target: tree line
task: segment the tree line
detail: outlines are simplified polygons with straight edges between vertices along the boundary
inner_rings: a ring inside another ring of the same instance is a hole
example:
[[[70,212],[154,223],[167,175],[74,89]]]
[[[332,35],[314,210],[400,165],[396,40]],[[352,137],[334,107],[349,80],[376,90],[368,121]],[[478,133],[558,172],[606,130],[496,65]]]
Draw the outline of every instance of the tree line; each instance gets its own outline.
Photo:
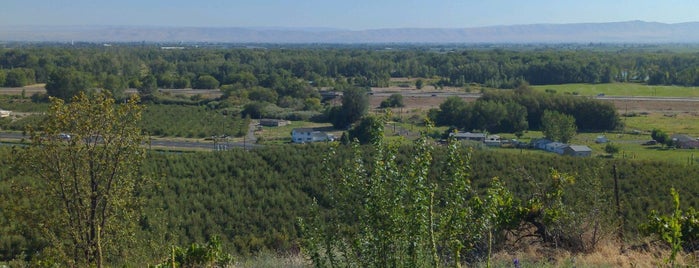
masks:
[[[123,45],[105,47],[95,45],[79,47],[29,46],[18,48],[0,48],[0,86],[16,87],[34,83],[44,83],[61,86],[66,81],[57,81],[57,76],[69,77],[75,86],[105,88],[118,92],[126,88],[150,90],[160,88],[220,88],[227,91],[243,88],[247,89],[257,87],[272,89],[281,97],[307,94],[301,89],[309,87],[329,87],[348,84],[363,87],[375,87],[388,86],[390,77],[415,77],[424,78],[435,87],[448,86],[464,87],[476,83],[496,88],[514,88],[522,80],[534,85],[547,84],[630,82],[643,82],[651,84],[699,86],[699,54],[658,50],[654,51],[619,48],[604,50],[574,50],[541,48],[532,50],[455,48],[448,50],[433,50],[421,47],[408,47],[392,50],[343,47],[250,49],[246,48],[194,48],[182,50],[163,50],[155,46]]]
[[[516,133],[528,130],[541,130],[544,126],[543,118],[546,111],[553,111],[572,116],[578,129],[587,131],[598,130],[613,130],[621,127],[622,123],[614,106],[610,103],[583,97],[535,92],[523,84],[513,91],[487,91],[477,101],[469,103],[458,97],[450,97],[436,109],[431,110],[429,116],[437,125],[452,126],[464,130],[483,130],[494,133]]]

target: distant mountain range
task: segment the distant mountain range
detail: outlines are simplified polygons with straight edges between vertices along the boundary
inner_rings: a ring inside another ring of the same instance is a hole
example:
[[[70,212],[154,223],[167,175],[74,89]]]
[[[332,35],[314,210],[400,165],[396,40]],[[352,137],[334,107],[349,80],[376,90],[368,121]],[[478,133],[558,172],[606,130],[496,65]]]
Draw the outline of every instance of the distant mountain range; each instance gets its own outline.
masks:
[[[699,22],[692,22],[671,24],[639,21],[627,22],[517,25],[464,28],[404,28],[361,30],[349,30],[326,28],[290,28],[278,27],[254,28],[178,27],[132,26],[0,26],[0,41],[61,42],[79,41],[96,42],[177,42],[252,43],[332,43],[349,44],[374,43],[591,43],[699,43]]]

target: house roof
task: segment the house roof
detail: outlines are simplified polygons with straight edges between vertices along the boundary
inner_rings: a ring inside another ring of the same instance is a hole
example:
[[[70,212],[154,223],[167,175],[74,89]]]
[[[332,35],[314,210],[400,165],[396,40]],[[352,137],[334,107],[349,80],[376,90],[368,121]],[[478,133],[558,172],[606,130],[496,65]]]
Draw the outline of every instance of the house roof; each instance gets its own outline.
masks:
[[[695,141],[695,139],[687,135],[683,134],[673,134],[671,137],[671,139],[676,140],[682,142]]]
[[[551,140],[545,139],[540,139],[533,141],[533,144],[540,145],[544,145],[552,142]]]
[[[560,147],[567,146],[567,144],[559,142],[550,142],[545,144],[547,145],[545,146],[550,147],[557,147],[555,148]]]
[[[590,152],[593,150],[589,147],[584,145],[572,145],[568,146],[572,151],[579,152]]]
[[[450,133],[450,137],[451,136],[459,138],[485,138],[487,134],[483,133],[474,133],[468,132],[462,133],[464,132],[459,132],[457,133]]]
[[[312,132],[316,131],[312,128],[295,128],[291,130],[294,132]]]

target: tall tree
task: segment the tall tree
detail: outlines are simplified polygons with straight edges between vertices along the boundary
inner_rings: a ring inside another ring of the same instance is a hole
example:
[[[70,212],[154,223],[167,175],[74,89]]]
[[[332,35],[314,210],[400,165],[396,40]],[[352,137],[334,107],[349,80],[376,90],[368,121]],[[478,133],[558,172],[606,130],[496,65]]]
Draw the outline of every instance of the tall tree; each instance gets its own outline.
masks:
[[[559,141],[564,143],[568,143],[572,138],[572,137],[576,135],[577,129],[575,122],[575,120],[572,116],[554,111],[545,110],[542,119],[542,131],[545,136],[549,139],[555,141]]]
[[[356,87],[351,87],[343,91],[342,107],[338,109],[331,109],[329,116],[332,123],[335,128],[346,128],[358,120],[367,112],[369,104],[366,90]]]
[[[92,266],[101,267],[106,257],[116,259],[118,254],[130,246],[127,241],[133,240],[134,214],[138,206],[136,195],[143,183],[140,173],[140,167],[146,151],[142,145],[144,138],[139,127],[142,108],[136,95],[123,104],[116,105],[114,99],[108,94],[99,93],[91,98],[80,92],[68,105],[58,98],[52,98],[48,114],[40,129],[29,129],[32,143],[22,154],[22,162],[28,175],[41,178],[37,184],[26,186],[24,194],[30,195],[33,205],[48,213],[34,213],[30,210],[26,215],[33,218],[30,222],[44,234],[50,245],[46,252],[69,266],[87,267]]]
[[[86,75],[74,69],[65,68],[61,68],[54,71],[49,75],[48,80],[45,86],[48,95],[54,97],[64,100],[69,100],[74,96],[90,87],[90,82]]]
[[[144,99],[144,101],[153,99],[157,92],[157,80],[155,76],[149,74],[141,78],[140,83],[136,83],[138,84],[137,88],[140,96],[143,101]]]

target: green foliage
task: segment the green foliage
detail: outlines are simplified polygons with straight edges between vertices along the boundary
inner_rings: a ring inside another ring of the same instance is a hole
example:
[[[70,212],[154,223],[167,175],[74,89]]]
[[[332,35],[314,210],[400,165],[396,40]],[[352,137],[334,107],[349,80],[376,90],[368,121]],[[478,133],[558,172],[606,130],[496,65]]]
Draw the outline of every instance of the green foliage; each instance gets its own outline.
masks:
[[[670,263],[673,268],[677,254],[683,249],[690,251],[695,251],[699,246],[699,213],[692,207],[685,211],[680,209],[680,197],[678,192],[673,188],[671,188],[671,194],[674,208],[671,215],[661,215],[655,210],[651,210],[647,217],[647,221],[641,225],[641,231],[646,235],[655,235],[671,247],[671,254],[666,261]]]
[[[504,103],[492,101],[477,101],[472,103],[468,103],[458,97],[449,97],[445,102],[440,105],[440,110],[435,114],[433,118],[438,125],[447,125],[456,127],[465,130],[484,130],[495,133],[506,132],[514,133],[528,129],[527,114],[525,107],[513,102]]]
[[[608,154],[613,155],[619,153],[620,149],[620,147],[619,146],[612,143],[607,143],[604,148],[604,151]]]
[[[570,115],[575,119],[575,123],[578,129],[587,131],[594,130],[614,130],[622,126],[619,116],[613,104],[611,103],[591,98],[582,98],[570,95],[552,94],[547,94],[536,92],[524,85],[512,91],[490,91],[483,94],[479,101],[488,101],[500,103],[509,103],[513,102],[522,106],[526,109],[526,119],[529,129],[536,130],[541,129],[544,123],[542,119],[544,111],[548,110]]]
[[[144,101],[149,101],[154,99],[158,89],[157,80],[155,76],[150,74],[143,77],[133,86],[137,88],[140,96]]]
[[[6,72],[4,70],[0,69],[0,85],[4,86],[6,81]]]
[[[380,108],[386,108],[403,107],[405,106],[403,102],[403,97],[401,94],[395,93],[397,94],[391,94],[387,99],[383,100],[380,104]]]
[[[422,89],[424,85],[424,81],[421,79],[417,79],[415,83],[416,88],[418,89]]]
[[[78,71],[73,69],[61,68],[51,72],[45,87],[48,95],[54,97],[67,101],[71,100],[73,96],[76,96],[79,92],[83,92],[90,88],[91,84],[87,77]]]
[[[669,138],[668,134],[663,131],[659,129],[653,129],[651,133],[651,138],[661,144],[670,146],[672,144],[672,140]]]
[[[142,130],[150,135],[176,137],[201,138],[224,135],[237,136],[238,130],[242,127],[246,129],[249,121],[235,116],[223,114],[223,110],[211,110],[204,106],[190,106],[151,104],[146,106],[141,124]]]
[[[139,168],[146,153],[141,144],[143,140],[138,124],[141,118],[141,108],[136,97],[116,107],[114,100],[108,95],[98,94],[89,98],[82,92],[72,99],[71,104],[65,104],[62,100],[54,98],[44,121],[38,130],[28,129],[31,139],[30,146],[21,151],[17,165],[27,176],[39,178],[34,181],[16,181],[15,194],[28,197],[33,201],[28,204],[21,198],[15,199],[18,219],[29,224],[29,228],[40,232],[49,245],[43,252],[47,257],[68,265],[95,265],[100,267],[104,261],[112,261],[129,248],[129,239],[133,238],[133,218],[138,206],[137,192],[142,190],[145,181],[141,175]],[[45,212],[36,214],[37,207]]]
[[[252,102],[245,105],[243,110],[241,111],[241,115],[244,116],[252,118],[258,118],[256,119],[262,118],[262,116],[264,112],[264,110],[269,104],[262,102]]]
[[[555,141],[559,141],[563,143],[567,143],[576,135],[577,129],[575,124],[575,120],[572,116],[553,111],[548,111],[544,111],[541,121],[542,121],[542,131],[546,138]]]
[[[226,251],[238,255],[256,254],[261,251],[292,252],[301,244],[301,231],[297,226],[297,218],[302,217],[307,230],[316,214],[309,205],[316,199],[320,225],[346,232],[356,232],[357,218],[335,218],[334,211],[355,211],[360,199],[353,196],[346,197],[353,202],[342,203],[333,201],[336,194],[325,183],[324,170],[337,172],[353,154],[351,147],[338,146],[333,157],[325,161],[320,160],[329,150],[327,144],[310,144],[303,146],[267,146],[248,151],[240,150],[213,153],[153,152],[146,158],[142,172],[156,178],[157,188],[144,194],[145,205],[142,215],[135,221],[140,228],[134,235],[143,239],[155,239],[156,244],[138,244],[133,250],[146,253],[142,258],[132,255],[120,257],[124,263],[134,263],[161,262],[169,256],[167,245],[205,244],[209,237],[219,235]],[[550,168],[569,174],[576,174],[575,185],[563,184],[563,202],[566,214],[559,223],[560,232],[582,240],[586,246],[583,252],[593,248],[595,230],[599,240],[619,226],[615,212],[609,198],[613,184],[611,165],[617,164],[625,235],[630,240],[639,236],[638,227],[646,218],[649,210],[670,211],[672,205],[657,194],[657,190],[676,186],[689,196],[699,195],[699,182],[685,178],[699,177],[699,170],[693,166],[656,161],[631,161],[622,159],[570,158],[552,155],[488,150],[472,150],[470,160],[464,160],[471,191],[464,193],[467,202],[476,192],[481,200],[486,200],[486,189],[493,183],[491,178],[497,177],[500,184],[509,190],[522,207],[534,196],[544,196],[552,184]],[[12,224],[2,224],[2,218],[8,219],[11,208],[18,208],[0,199],[0,249],[6,261],[15,258],[23,251],[31,259],[47,245],[42,235],[21,230],[28,224],[13,217]],[[447,204],[457,208],[466,208],[455,203],[443,203],[451,184],[446,181],[455,169],[445,167],[449,161],[447,148],[439,146],[434,149],[430,180],[439,182],[434,199],[435,227],[449,226],[445,213]],[[481,232],[478,239],[471,238],[473,250],[459,254],[464,262],[484,261],[487,251],[487,232]],[[20,177],[13,173],[8,162],[0,163],[0,196],[13,196],[8,180],[32,182],[37,178]],[[441,262],[450,262],[455,256],[447,239],[447,232],[434,230]],[[508,227],[493,228],[493,252],[504,248],[501,230]],[[397,163],[407,163],[415,154],[411,148],[398,148]],[[10,146],[0,146],[0,161],[15,159]],[[699,206],[698,199],[688,198],[683,201],[686,206]],[[466,158],[469,151],[455,143],[459,155]],[[367,155],[374,149],[362,146],[362,155]],[[155,251],[141,246],[166,246]],[[46,208],[36,208],[35,212],[47,214]],[[15,195],[29,203],[28,195]],[[687,218],[696,223],[696,212]],[[324,225],[334,218],[337,225]],[[533,234],[529,232],[519,232],[522,237]],[[683,241],[687,244],[689,235],[683,234]],[[450,166],[461,166],[455,162]]]
[[[383,128],[384,130],[385,119],[382,117],[369,115],[362,118],[358,124],[348,132],[350,140],[357,140],[361,144],[375,144],[383,138],[384,133]]]
[[[218,88],[220,84],[218,80],[214,77],[210,75],[200,75],[197,79],[193,85],[194,90],[195,89],[216,89]]]
[[[310,221],[313,225],[306,228],[309,239],[304,243],[315,261],[316,266],[336,266],[353,265],[365,267],[413,267],[436,266],[438,262],[433,229],[434,223],[432,211],[434,204],[432,195],[433,187],[428,180],[430,165],[432,161],[431,150],[424,137],[415,142],[416,155],[404,166],[398,165],[396,156],[397,148],[395,144],[384,144],[382,139],[376,140],[374,144],[375,151],[366,164],[357,144],[353,145],[354,157],[343,164],[338,173],[327,171],[326,184],[331,194],[330,206],[334,208],[325,223],[317,218],[322,216],[316,213]],[[356,222],[356,226],[346,224]],[[331,151],[330,159],[335,151]]]
[[[346,128],[361,118],[367,112],[369,103],[366,90],[356,87],[351,87],[343,90],[342,105],[343,106],[330,108],[328,112],[328,117],[335,128],[342,129]]]
[[[173,247],[172,252],[167,261],[161,264],[154,266],[158,268],[181,267],[227,267],[233,264],[233,257],[223,251],[221,239],[217,236],[213,236],[205,245],[201,245],[194,243],[185,248],[179,247]]]
[[[13,68],[8,70],[4,76],[4,86],[9,87],[22,87],[31,84],[35,83],[35,70],[27,68]]]

